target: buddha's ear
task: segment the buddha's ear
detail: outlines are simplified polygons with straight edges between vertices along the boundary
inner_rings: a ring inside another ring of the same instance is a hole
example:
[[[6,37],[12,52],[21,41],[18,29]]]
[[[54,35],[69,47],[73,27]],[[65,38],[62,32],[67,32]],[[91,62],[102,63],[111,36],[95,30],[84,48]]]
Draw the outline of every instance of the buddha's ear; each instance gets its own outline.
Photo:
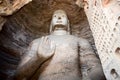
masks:
[[[51,20],[49,31],[50,35],[52,32],[52,28],[53,24]]]
[[[70,28],[70,23],[68,19],[67,21],[68,33],[69,35],[71,33]]]

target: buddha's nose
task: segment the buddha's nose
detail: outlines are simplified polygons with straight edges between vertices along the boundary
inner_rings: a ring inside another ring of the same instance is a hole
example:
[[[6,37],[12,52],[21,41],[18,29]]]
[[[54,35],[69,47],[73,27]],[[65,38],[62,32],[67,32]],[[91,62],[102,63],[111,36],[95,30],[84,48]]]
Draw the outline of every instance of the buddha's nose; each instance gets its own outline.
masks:
[[[61,19],[61,17],[58,17],[58,19]]]

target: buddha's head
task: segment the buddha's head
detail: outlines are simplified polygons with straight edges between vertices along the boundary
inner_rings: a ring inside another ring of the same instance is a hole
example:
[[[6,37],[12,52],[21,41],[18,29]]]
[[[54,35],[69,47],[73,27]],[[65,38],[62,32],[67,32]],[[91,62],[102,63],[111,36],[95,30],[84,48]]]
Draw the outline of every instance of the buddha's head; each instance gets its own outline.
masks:
[[[59,30],[63,31],[62,30],[67,32],[69,34],[70,33],[70,29],[69,22],[66,12],[62,10],[56,10],[53,14],[50,28],[50,33],[53,33],[55,31],[61,31]]]

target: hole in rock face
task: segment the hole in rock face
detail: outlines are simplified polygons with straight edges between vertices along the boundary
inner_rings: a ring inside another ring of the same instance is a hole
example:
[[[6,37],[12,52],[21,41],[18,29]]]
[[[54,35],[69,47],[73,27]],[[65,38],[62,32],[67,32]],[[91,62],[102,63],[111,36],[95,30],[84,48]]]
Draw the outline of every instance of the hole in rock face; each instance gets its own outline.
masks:
[[[120,25],[117,23],[114,25],[118,27]]]
[[[118,18],[119,22],[120,20],[120,15]]]
[[[113,31],[116,32],[116,28],[114,28]]]
[[[115,51],[117,57],[119,58],[120,56],[120,47],[118,47]]]
[[[111,72],[111,74],[115,80],[118,76],[118,75],[115,69],[112,69]]]

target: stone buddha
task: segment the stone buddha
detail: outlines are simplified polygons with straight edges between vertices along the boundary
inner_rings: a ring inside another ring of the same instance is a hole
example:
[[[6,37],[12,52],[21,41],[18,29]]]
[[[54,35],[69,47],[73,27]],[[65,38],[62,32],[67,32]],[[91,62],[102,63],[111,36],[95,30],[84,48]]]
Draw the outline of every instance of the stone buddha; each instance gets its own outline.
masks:
[[[30,43],[27,53],[24,55],[18,66],[18,68],[16,72],[16,76],[15,76],[17,80],[58,80],[105,80],[105,79],[100,62],[100,61],[94,52],[90,44],[87,40],[80,37],[79,38],[75,36],[70,34],[70,26],[68,18],[66,12],[62,10],[56,10],[53,14],[50,26],[50,33],[48,36],[44,36],[41,38],[36,39]],[[37,79],[34,78],[34,77],[37,73]]]

